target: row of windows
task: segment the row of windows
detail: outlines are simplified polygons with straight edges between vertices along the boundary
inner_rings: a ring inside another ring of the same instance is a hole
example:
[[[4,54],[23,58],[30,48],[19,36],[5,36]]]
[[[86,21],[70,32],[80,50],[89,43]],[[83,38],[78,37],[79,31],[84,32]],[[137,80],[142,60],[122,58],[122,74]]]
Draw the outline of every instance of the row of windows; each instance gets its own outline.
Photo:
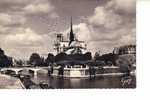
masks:
[[[115,54],[136,54],[136,46],[134,45],[128,45],[130,46],[118,47],[120,48],[115,48],[113,52]]]

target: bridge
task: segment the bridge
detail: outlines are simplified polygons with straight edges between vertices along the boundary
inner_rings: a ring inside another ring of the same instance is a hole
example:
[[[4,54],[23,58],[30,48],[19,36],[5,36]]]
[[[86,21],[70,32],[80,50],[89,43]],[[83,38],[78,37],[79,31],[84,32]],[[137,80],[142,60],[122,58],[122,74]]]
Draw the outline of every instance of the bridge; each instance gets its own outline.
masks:
[[[48,71],[48,67],[12,67],[10,68],[2,68],[0,71],[0,72],[4,72],[9,71],[13,72],[17,75],[23,71],[25,70],[28,71],[32,71],[34,73],[34,77],[36,77],[38,72],[41,71]]]

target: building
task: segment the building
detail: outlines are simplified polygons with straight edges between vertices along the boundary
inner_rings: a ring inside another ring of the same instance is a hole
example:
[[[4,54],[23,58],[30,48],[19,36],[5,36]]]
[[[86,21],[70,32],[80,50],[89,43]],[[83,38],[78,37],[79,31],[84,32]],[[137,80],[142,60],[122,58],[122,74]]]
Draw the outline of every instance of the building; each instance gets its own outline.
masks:
[[[71,17],[71,21],[70,30],[69,39],[67,40],[65,40],[63,34],[60,33],[56,34],[56,40],[54,44],[54,49],[57,53],[58,54],[62,52],[66,53],[67,54],[83,54],[87,52],[87,46],[85,42],[83,41],[79,41],[75,36],[74,32],[73,31],[72,19]]]
[[[132,54],[136,55],[136,45],[127,45],[123,46],[114,48],[113,53],[116,54],[121,55],[128,54]]]
[[[87,51],[86,43],[83,41],[78,40],[75,36],[74,32],[73,31],[72,19],[71,18],[70,31],[68,40],[65,40],[63,35],[59,33],[60,34],[56,34],[56,38],[57,38],[54,44],[54,49],[57,53],[56,57],[55,55],[55,60],[56,66],[53,67],[53,71],[52,75],[55,76],[72,77],[88,77],[89,75],[89,66],[85,63],[87,63],[87,61],[91,60],[91,53]]]

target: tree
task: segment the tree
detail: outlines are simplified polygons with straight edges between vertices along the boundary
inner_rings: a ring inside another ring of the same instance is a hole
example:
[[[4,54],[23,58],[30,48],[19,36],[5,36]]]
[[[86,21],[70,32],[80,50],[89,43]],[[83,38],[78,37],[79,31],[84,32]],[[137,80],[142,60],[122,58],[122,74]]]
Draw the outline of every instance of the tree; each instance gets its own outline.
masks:
[[[85,60],[91,60],[92,59],[92,55],[91,52],[86,52],[88,53],[84,54]]]
[[[12,66],[12,58],[5,55],[4,51],[0,48],[0,67],[5,67]]]
[[[96,52],[94,56],[95,61],[98,57],[100,57],[100,53],[98,52]]]
[[[118,57],[118,55],[117,54],[109,53],[107,54],[103,54],[103,55],[96,58],[96,60],[103,61],[108,65],[112,65],[110,64],[116,65],[116,60]]]
[[[22,66],[23,65],[23,61],[21,60],[16,60],[16,65],[18,66]]]
[[[67,54],[62,52],[62,53],[57,54],[55,57],[55,62],[63,60],[67,60],[68,59],[68,55]]]
[[[41,57],[41,64],[39,65],[44,66],[46,65],[44,57]]]
[[[0,48],[0,56],[5,55],[4,52],[5,51]]]
[[[51,53],[49,53],[48,56],[45,61],[46,65],[49,65],[50,63],[54,63],[55,58],[53,54]]]
[[[40,55],[37,53],[32,53],[29,59],[29,64],[36,66],[40,66],[42,61]]]

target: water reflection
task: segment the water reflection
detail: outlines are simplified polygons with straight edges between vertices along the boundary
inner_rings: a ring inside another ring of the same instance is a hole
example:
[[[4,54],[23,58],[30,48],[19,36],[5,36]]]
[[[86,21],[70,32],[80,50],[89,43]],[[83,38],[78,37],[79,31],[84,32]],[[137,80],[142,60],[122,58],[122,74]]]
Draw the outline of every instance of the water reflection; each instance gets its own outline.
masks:
[[[129,85],[125,77],[127,76],[103,76],[102,78],[102,76],[90,79],[90,78],[62,78],[50,77],[47,75],[40,75],[36,78],[32,78],[32,80],[33,80],[37,83],[43,82],[48,84],[50,88],[61,89],[67,89],[72,88],[76,89],[81,88],[135,88],[136,86],[135,76],[131,76],[128,81],[130,81]],[[123,81],[125,81],[124,85],[123,82]]]

